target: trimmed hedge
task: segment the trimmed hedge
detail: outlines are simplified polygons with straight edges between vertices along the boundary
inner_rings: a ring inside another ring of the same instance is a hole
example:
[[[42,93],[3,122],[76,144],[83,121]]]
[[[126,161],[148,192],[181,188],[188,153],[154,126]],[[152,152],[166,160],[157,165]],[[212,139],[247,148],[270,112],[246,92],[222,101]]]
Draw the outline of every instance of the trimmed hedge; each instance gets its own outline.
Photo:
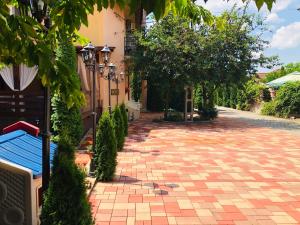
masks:
[[[85,177],[85,173],[77,167],[75,163],[74,149],[68,140],[62,137],[59,142],[57,151],[53,161],[53,168],[49,187],[44,196],[44,201],[41,216],[41,225],[93,225],[91,210],[86,194]]]
[[[124,131],[125,133],[124,126],[124,120],[120,110],[119,106],[116,106],[113,112],[112,117],[114,121],[115,137],[116,135],[117,145],[117,150],[120,151],[123,149],[124,144],[125,140],[125,136]]]
[[[96,173],[97,180],[105,181],[109,181],[113,180],[117,164],[117,142],[114,127],[115,125],[108,112],[106,110],[102,115],[99,121],[97,129],[96,142],[95,151]]]

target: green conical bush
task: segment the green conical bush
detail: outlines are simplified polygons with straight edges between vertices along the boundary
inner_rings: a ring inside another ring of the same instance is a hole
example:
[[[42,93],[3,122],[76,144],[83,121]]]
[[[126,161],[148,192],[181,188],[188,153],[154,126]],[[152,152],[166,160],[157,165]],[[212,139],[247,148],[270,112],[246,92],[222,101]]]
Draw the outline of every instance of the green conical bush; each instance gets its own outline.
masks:
[[[58,142],[59,142],[61,132],[64,130],[66,133],[72,144],[72,145],[77,146],[79,143],[83,134],[83,126],[82,119],[79,107],[75,106],[68,108],[65,103],[62,99],[59,94],[54,94],[51,100],[52,109],[53,111],[51,117],[52,126],[53,132],[53,141]]]
[[[123,102],[120,106],[120,110],[123,118],[124,130],[125,137],[126,136],[128,136],[128,116],[126,111],[126,107],[124,103]]]
[[[120,108],[118,105],[117,107],[115,107],[112,117],[114,121],[114,125],[116,138],[117,142],[117,148],[120,152],[123,148],[125,139],[124,119],[121,113]]]
[[[77,167],[75,163],[74,149],[70,143],[63,137],[61,137],[56,154],[53,161],[53,168],[49,187],[44,196],[44,201],[41,216],[41,225],[92,225],[93,223],[90,205],[89,205],[86,193],[85,178],[84,172]]]
[[[95,152],[96,172],[96,176],[98,180],[105,181],[111,181],[114,177],[115,172],[117,164],[117,143],[115,133],[113,120],[111,119],[109,114],[106,110],[102,115],[99,121],[97,129],[96,142]]]

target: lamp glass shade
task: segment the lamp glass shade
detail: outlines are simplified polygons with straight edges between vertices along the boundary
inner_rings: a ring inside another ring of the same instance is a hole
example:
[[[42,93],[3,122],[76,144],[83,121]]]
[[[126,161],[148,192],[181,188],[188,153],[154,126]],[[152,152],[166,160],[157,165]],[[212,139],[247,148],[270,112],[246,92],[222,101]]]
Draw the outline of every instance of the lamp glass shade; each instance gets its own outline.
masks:
[[[82,58],[85,64],[86,63],[89,61],[89,51],[85,49],[83,49],[79,52],[81,52]]]
[[[109,66],[109,72],[111,73],[115,73],[116,67],[113,63],[110,63]]]
[[[38,7],[38,11],[42,11],[44,7],[44,1],[42,0],[38,0],[38,4],[37,2]]]
[[[88,58],[87,57],[86,61],[91,61],[93,60],[95,56],[94,57],[95,51],[94,52],[95,48],[92,44],[91,42],[87,44],[84,48],[87,52]]]
[[[107,45],[105,45],[101,51],[103,58],[103,60],[105,64],[109,62],[109,58],[111,51]]]
[[[104,73],[104,64],[99,64],[98,66],[99,72],[102,76]]]
[[[120,79],[123,80],[125,79],[125,74],[126,73],[122,72],[120,74]]]

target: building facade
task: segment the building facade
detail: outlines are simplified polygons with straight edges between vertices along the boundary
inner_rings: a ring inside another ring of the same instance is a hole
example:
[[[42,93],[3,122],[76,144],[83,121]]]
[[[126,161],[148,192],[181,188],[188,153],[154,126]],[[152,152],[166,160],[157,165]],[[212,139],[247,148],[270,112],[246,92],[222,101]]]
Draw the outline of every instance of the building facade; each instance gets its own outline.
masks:
[[[127,74],[126,62],[135,46],[135,42],[133,36],[133,31],[142,27],[145,23],[145,12],[142,10],[137,10],[136,13],[130,13],[129,10],[124,10],[116,6],[113,8],[104,9],[100,12],[95,10],[94,14],[88,16],[88,26],[82,26],[79,31],[81,35],[89,40],[96,48],[97,53],[96,54],[97,64],[103,63],[101,55],[101,49],[106,45],[110,48],[111,52],[110,58],[110,62],[116,65],[116,75],[124,74],[124,80],[119,79],[119,82],[111,81],[111,93],[109,93],[108,83],[109,81],[100,76],[100,72],[96,72],[96,106],[98,115],[100,115],[103,110],[108,110],[109,102],[109,94],[111,99],[111,107],[114,108],[115,106],[124,102],[126,104],[131,98],[130,93],[129,74]],[[92,108],[92,72],[86,68],[78,51],[78,71],[81,79],[82,89],[85,95],[87,103],[85,107],[82,109],[82,113],[85,125],[88,126],[89,121],[91,121],[90,117]],[[108,71],[106,68],[103,75],[107,75]],[[80,50],[83,46],[78,46],[77,49]]]

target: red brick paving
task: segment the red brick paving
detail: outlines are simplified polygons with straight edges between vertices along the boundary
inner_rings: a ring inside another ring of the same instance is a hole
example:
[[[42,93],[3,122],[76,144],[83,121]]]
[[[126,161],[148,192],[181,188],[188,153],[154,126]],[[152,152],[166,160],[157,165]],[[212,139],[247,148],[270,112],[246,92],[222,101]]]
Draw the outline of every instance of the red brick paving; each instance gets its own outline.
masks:
[[[183,124],[152,123],[150,119],[137,121],[131,124],[124,151],[119,153],[118,160],[117,176],[114,182],[97,184],[90,198],[97,225],[107,224],[111,225],[118,224],[135,225],[142,224],[156,225],[173,224],[183,225],[204,224],[234,224],[239,225],[300,224],[300,138],[297,134],[275,129],[253,126],[234,118],[226,118],[221,117],[213,123]]]

